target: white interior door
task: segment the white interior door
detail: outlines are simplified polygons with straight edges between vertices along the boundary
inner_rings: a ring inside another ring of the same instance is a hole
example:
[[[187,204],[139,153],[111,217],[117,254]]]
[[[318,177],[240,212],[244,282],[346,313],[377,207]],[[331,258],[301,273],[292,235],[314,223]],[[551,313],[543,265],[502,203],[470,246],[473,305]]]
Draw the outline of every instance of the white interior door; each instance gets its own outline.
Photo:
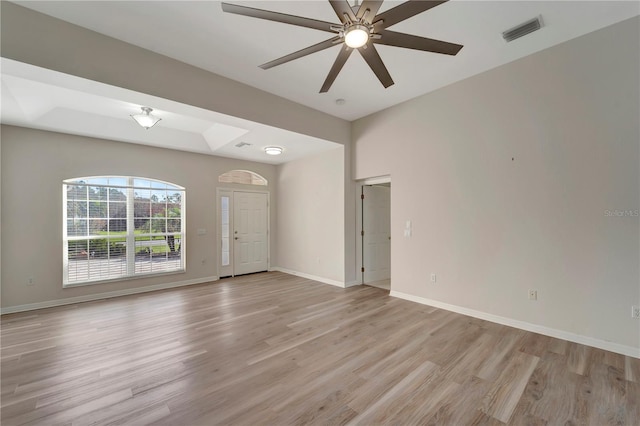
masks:
[[[267,223],[268,217],[267,210],[268,206],[266,193],[240,192],[233,191],[233,267],[234,275],[238,275],[264,271],[268,270],[268,228]]]
[[[363,212],[363,265],[364,269],[363,276],[363,283],[370,283],[390,279],[390,186],[376,185],[365,185],[363,188],[364,199],[362,204]]]

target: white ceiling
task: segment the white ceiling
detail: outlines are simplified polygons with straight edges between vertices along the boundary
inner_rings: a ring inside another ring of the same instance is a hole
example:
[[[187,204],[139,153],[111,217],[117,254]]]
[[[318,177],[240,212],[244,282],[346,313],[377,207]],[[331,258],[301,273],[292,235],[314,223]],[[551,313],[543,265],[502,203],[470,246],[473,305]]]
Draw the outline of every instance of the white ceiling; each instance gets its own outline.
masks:
[[[259,65],[329,38],[331,34],[299,27],[223,13],[219,1],[19,1],[15,3],[239,81],[321,111],[349,120],[353,120],[579,36],[640,14],[640,1],[450,1],[392,27],[396,31],[463,44],[464,48],[455,57],[387,46],[376,46],[396,84],[385,90],[359,55],[352,55],[327,94],[317,93],[339,51],[334,47],[265,71]],[[11,61],[2,58],[2,100],[1,119],[3,123],[270,163],[277,164],[337,147],[333,143],[159,98]],[[229,2],[337,23],[337,18],[327,0]],[[508,44],[501,39],[501,32],[540,14],[544,25],[541,30]],[[151,106],[162,121],[150,130],[141,129],[127,116],[138,112],[140,106]],[[285,147],[282,157],[268,157],[262,150],[267,144]],[[380,12],[402,3],[385,0]],[[252,144],[241,148],[234,147],[240,141]],[[347,100],[341,107],[334,101],[341,98]]]

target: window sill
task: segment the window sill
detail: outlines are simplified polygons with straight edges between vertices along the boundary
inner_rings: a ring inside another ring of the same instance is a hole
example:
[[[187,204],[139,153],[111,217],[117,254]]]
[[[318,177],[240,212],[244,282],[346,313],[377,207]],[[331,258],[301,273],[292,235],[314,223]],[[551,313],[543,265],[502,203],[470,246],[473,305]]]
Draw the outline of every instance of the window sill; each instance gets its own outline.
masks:
[[[175,271],[156,273],[139,274],[134,276],[119,277],[117,278],[102,280],[91,281],[63,284],[62,288],[70,288],[77,287],[90,286],[98,284],[103,284],[134,280],[146,278],[156,277],[160,277],[173,275],[182,274],[186,273],[186,269],[181,269]]]

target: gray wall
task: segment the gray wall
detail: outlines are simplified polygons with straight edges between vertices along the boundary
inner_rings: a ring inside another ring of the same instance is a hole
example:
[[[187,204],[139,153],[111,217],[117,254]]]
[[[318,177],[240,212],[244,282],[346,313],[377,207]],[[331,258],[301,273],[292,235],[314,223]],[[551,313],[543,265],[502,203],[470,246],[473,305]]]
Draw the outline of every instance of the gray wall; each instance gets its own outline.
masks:
[[[217,276],[218,242],[216,228],[216,187],[234,187],[228,184],[218,184],[218,175],[233,169],[251,170],[264,176],[269,182],[272,235],[277,232],[277,215],[276,166],[144,146],[2,125],[1,189],[2,245],[1,292],[2,308],[168,283],[205,279]],[[62,289],[62,183],[64,179],[101,175],[119,175],[148,177],[171,182],[186,188],[186,257],[186,273],[69,288]],[[35,286],[26,286],[28,277],[34,277]],[[206,228],[206,235],[196,235],[197,228]]]
[[[324,153],[278,166],[277,174],[278,202],[277,241],[277,266],[287,270],[316,276],[345,284],[345,255],[344,250],[345,228],[344,173],[344,148],[340,147]]]
[[[639,217],[607,217],[606,210],[636,210],[640,208],[639,108],[639,18],[635,18],[557,46],[359,120],[353,123],[354,179],[390,174],[392,178],[392,291],[631,347],[640,348],[640,321],[631,318],[631,304],[640,305],[639,246]],[[413,237],[402,237],[406,219],[413,221]],[[538,302],[527,300],[527,289],[538,289]],[[437,284],[429,283],[429,273],[437,273]]]

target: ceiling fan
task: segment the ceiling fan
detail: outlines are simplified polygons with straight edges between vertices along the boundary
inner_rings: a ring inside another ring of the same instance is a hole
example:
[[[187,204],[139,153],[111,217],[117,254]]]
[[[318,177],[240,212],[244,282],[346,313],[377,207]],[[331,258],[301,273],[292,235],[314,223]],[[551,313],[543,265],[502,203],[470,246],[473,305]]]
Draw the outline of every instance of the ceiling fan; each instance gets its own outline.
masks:
[[[438,1],[410,0],[386,11],[378,14],[383,0],[363,0],[361,5],[350,6],[347,0],[328,0],[340,20],[339,24],[227,3],[222,3],[222,11],[256,18],[285,23],[332,33],[337,35],[327,40],[261,65],[261,69],[268,69],[339,44],[343,45],[319,93],[324,93],[328,91],[353,50],[357,49],[385,88],[395,84],[373,44],[379,44],[406,48],[450,55],[456,55],[463,46],[458,44],[391,31],[386,28],[398,23],[441,4],[449,0]]]

